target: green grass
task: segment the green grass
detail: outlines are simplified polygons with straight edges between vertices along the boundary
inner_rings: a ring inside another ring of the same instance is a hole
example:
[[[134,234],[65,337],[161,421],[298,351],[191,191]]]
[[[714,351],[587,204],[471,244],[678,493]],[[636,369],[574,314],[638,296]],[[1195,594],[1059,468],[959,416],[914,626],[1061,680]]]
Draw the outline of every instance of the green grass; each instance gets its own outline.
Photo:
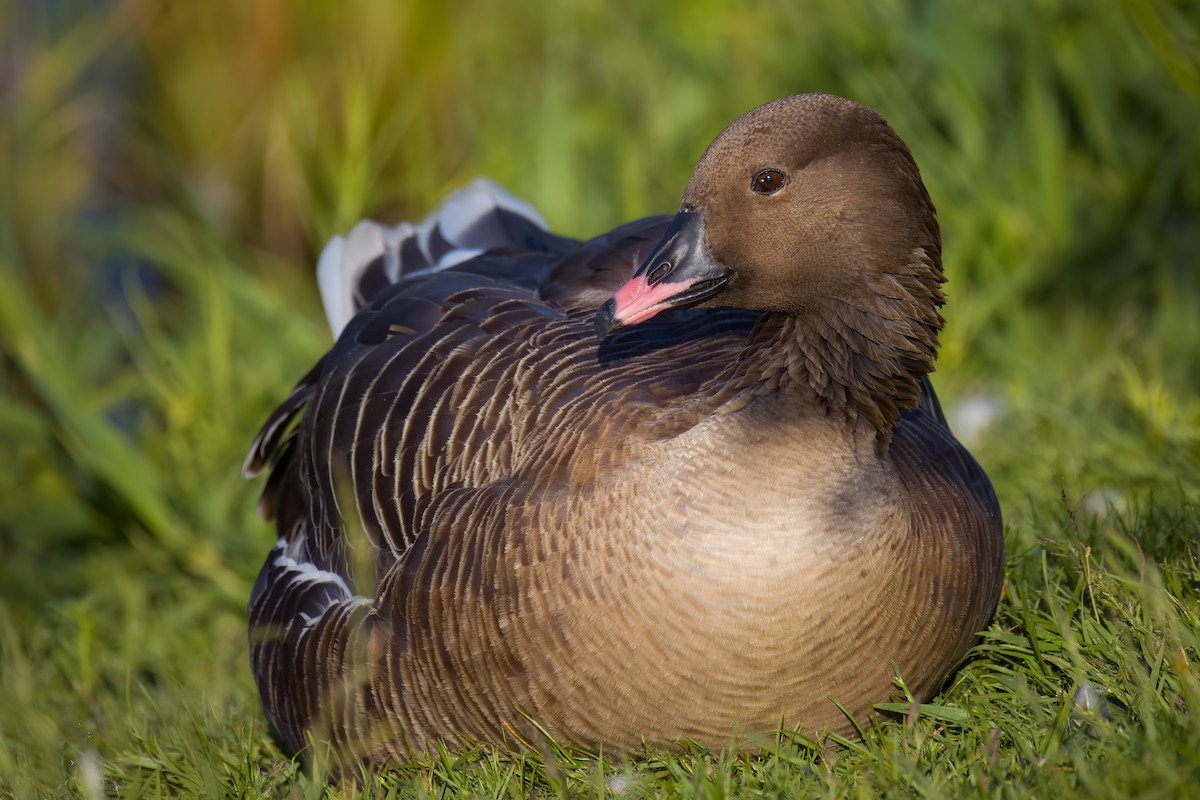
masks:
[[[0,718],[0,796],[479,796],[1153,797],[1190,795],[1200,783],[1200,268],[1200,16],[1188,2],[1029,0],[992,4],[847,0],[832,4],[663,2],[397,4],[65,2],[42,4],[0,0]],[[359,788],[330,789],[273,743],[248,672],[244,617],[249,588],[275,535],[253,515],[256,485],[239,479],[240,461],[259,423],[328,344],[311,269],[322,241],[367,214],[390,221],[419,215],[469,177],[487,173],[536,205],[558,231],[584,237],[642,213],[671,211],[703,146],[738,113],[769,99],[809,89],[846,94],[879,109],[911,145],[941,212],[950,282],[945,344],[935,380],[951,410],[982,396],[1001,412],[970,444],[995,481],[1007,517],[1008,577],[996,618],[941,693],[911,713],[882,712],[859,740],[813,742],[782,732],[754,754],[733,750],[606,760],[545,745],[511,756],[482,745],[366,777]],[[1102,692],[1104,712],[1088,712],[1073,701],[1082,685]]]

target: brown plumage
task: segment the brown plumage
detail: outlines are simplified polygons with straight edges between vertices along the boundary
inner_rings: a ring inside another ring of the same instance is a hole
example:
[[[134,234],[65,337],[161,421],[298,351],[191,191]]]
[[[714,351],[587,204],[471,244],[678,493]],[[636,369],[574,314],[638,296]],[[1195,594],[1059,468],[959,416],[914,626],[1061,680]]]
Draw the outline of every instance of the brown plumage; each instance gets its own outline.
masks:
[[[993,612],[1002,576],[1001,512],[985,474],[949,431],[928,381],[942,324],[940,241],[934,210],[907,148],[879,116],[857,104],[822,94],[768,103],[735,121],[703,155],[676,216],[636,221],[584,244],[550,235],[515,199],[461,209],[494,190],[476,186],[418,228],[364,229],[379,245],[358,259],[360,230],[323,256],[322,286],[335,323],[359,309],[334,346],[267,422],[246,464],[251,475],[272,463],[261,510],[277,522],[280,539],[264,567],[249,604],[253,667],[270,719],[290,746],[327,739],[342,762],[411,757],[439,740],[537,738],[537,725],[562,743],[619,752],[687,737],[715,747],[783,724],[809,731],[852,729],[833,697],[858,720],[895,694],[894,669],[920,698],[935,690]]]

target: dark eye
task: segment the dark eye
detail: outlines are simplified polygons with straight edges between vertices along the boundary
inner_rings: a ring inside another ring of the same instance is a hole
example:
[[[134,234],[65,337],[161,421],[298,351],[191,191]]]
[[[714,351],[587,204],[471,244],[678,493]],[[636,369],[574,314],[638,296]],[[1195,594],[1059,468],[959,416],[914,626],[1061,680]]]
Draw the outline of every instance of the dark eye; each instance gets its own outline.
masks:
[[[765,169],[756,173],[752,180],[752,190],[759,194],[768,195],[776,193],[786,184],[787,176],[782,172],[776,169]]]

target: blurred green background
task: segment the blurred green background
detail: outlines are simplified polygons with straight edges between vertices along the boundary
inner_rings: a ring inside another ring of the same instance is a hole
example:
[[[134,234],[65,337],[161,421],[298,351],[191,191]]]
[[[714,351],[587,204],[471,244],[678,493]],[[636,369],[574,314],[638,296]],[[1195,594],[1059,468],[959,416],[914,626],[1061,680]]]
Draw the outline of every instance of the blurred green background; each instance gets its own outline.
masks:
[[[208,794],[286,785],[297,773],[270,740],[245,663],[244,602],[274,533],[253,515],[256,486],[239,478],[240,461],[260,422],[330,343],[312,273],[321,244],[365,215],[389,222],[422,216],[446,193],[483,173],[534,204],[558,232],[588,238],[634,216],[672,211],[704,146],[740,112],[780,96],[812,90],[842,94],[878,109],[910,144],[941,214],[948,276],[947,329],[935,384],[1000,493],[1009,529],[1010,586],[1053,594],[1054,576],[1090,575],[1086,555],[1110,553],[1114,570],[1183,569],[1165,613],[1178,628],[1186,682],[1195,653],[1200,434],[1200,11],[1194,2],[843,0],[836,2],[450,2],[28,2],[0,0],[0,708],[0,794]],[[1080,676],[1064,666],[1038,692],[1067,697]],[[1021,613],[1009,591],[995,630],[1018,630]],[[1056,547],[1068,554],[1057,567],[1036,567]]]

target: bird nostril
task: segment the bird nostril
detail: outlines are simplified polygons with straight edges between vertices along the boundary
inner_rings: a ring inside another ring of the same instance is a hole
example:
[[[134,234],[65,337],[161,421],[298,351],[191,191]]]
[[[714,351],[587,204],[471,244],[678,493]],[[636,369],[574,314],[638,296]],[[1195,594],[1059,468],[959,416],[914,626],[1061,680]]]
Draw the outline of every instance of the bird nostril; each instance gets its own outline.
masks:
[[[666,276],[672,270],[672,263],[665,261],[660,263],[649,272],[647,276],[647,282],[651,284],[656,283]]]

